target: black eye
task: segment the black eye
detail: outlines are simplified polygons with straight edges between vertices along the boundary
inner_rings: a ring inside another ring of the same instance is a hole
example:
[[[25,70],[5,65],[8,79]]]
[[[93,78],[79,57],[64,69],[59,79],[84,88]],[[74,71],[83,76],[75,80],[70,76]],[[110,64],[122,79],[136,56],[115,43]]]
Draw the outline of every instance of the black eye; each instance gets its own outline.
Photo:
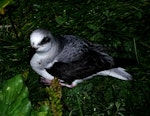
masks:
[[[48,37],[44,37],[42,41],[41,41],[39,45],[42,45],[46,43],[50,42],[51,39]]]

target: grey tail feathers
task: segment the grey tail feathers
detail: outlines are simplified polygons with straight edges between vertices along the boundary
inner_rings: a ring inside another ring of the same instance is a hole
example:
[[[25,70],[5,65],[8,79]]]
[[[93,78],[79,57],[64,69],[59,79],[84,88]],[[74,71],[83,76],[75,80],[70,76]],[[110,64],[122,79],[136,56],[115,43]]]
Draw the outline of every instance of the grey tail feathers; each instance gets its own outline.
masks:
[[[107,70],[102,71],[97,73],[97,75],[110,76],[115,77],[113,78],[117,78],[123,80],[132,80],[132,76],[128,73],[126,72],[124,68],[118,67],[119,68],[114,68]]]

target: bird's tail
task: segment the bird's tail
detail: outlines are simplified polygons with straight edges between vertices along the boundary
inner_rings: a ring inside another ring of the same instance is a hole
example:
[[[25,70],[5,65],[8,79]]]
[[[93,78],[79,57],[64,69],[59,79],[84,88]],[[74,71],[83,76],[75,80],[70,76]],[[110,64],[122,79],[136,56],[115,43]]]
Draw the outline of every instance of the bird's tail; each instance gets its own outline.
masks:
[[[119,68],[114,68],[107,70],[102,71],[97,73],[97,75],[107,76],[111,76],[122,80],[132,80],[132,76],[128,73],[126,72],[124,68],[118,67]]]

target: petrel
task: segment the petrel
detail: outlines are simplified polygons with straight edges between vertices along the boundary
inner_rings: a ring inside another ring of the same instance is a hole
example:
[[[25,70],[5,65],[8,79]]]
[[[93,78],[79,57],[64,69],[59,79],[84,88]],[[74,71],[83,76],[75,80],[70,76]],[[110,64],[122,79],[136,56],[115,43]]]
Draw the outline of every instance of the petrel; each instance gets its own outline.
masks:
[[[30,37],[30,41],[31,47],[35,49],[35,52],[32,57],[30,61],[30,64],[33,70],[43,78],[42,81],[50,84],[54,77],[58,78],[60,80],[60,84],[63,86],[69,87],[70,88],[74,87],[79,83],[83,82],[83,81],[94,77],[98,75],[115,77],[116,78],[123,80],[131,80],[132,76],[128,73],[126,72],[124,68],[118,67],[114,67],[115,63],[112,57],[106,53],[105,54],[106,49],[105,47],[99,44],[93,43],[90,42],[77,36],[71,35],[67,35],[53,36],[50,31],[49,31],[45,29],[36,29],[31,33]]]

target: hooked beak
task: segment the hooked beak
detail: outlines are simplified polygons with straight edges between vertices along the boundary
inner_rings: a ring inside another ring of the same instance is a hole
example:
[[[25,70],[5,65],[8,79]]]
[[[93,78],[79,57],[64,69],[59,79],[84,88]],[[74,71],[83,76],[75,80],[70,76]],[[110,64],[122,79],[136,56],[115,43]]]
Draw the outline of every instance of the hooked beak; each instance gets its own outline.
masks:
[[[35,51],[36,52],[38,48],[32,47],[31,46],[31,50]]]

